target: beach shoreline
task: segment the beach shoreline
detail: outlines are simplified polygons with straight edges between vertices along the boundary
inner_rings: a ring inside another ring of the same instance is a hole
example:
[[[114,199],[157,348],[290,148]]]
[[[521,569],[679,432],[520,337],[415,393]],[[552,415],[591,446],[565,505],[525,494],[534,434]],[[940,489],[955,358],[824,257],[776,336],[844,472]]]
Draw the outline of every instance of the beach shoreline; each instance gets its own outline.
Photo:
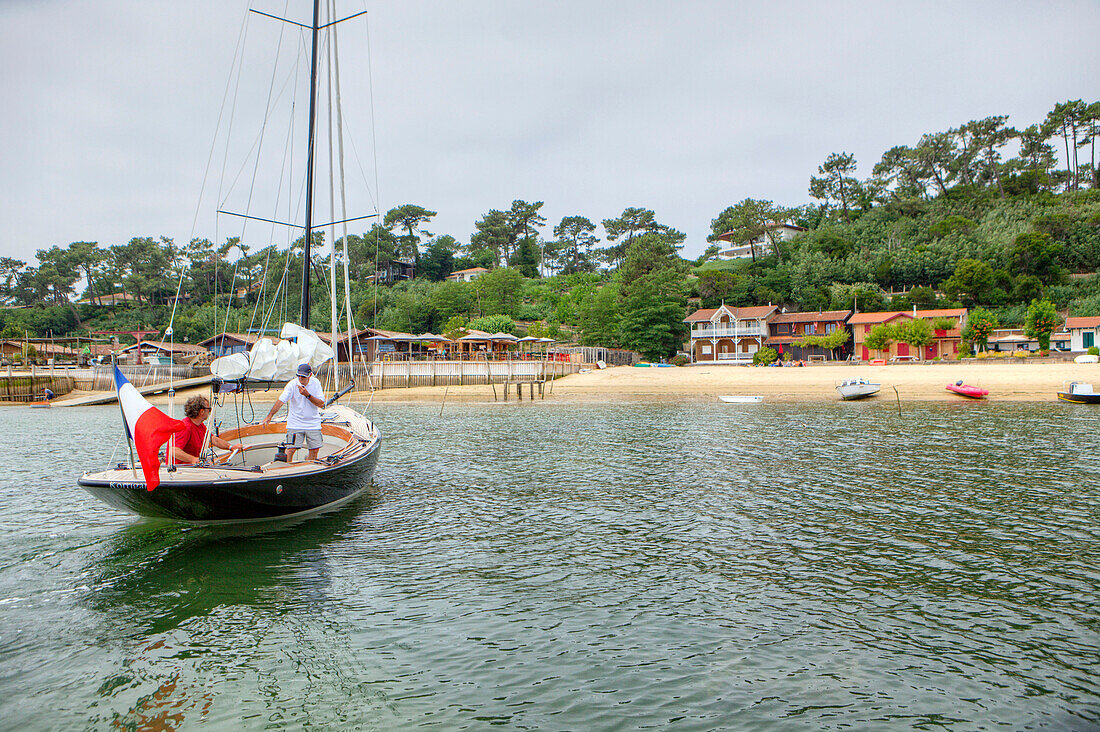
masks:
[[[712,401],[723,395],[762,396],[766,402],[838,401],[836,386],[846,379],[859,377],[882,385],[880,393],[871,399],[900,399],[904,401],[962,401],[961,397],[946,390],[947,384],[959,381],[990,390],[988,401],[1057,402],[1057,393],[1073,381],[1100,384],[1100,365],[1068,362],[1023,363],[1019,362],[966,361],[913,363],[878,365],[838,363],[813,364],[802,367],[758,367],[712,364],[662,368],[616,367],[569,375],[545,384],[542,398],[535,389],[535,403],[650,401]],[[457,386],[428,386],[353,392],[350,400],[358,405],[368,401],[392,403],[491,402],[504,400],[504,385],[481,384]],[[203,386],[176,392],[175,400],[178,405],[193,393],[209,393]],[[251,392],[257,402],[273,402],[278,390]],[[153,404],[167,404],[166,394],[148,397]],[[57,401],[89,395],[93,392],[75,392]],[[522,402],[530,402],[530,385],[525,385]],[[509,401],[516,401],[515,386],[510,388]]]

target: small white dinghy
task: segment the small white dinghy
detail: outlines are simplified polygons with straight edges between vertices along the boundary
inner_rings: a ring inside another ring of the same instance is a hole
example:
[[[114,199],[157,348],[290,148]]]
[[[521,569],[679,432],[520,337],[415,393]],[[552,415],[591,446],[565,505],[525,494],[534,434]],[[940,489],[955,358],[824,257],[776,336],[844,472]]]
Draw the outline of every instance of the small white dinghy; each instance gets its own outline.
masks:
[[[861,378],[853,378],[845,380],[839,385],[836,388],[842,400],[854,400],[869,397],[879,392],[881,388],[881,384],[869,382],[868,380]]]
[[[743,395],[720,395],[719,398],[722,402],[729,403],[759,403],[763,401],[763,396]]]

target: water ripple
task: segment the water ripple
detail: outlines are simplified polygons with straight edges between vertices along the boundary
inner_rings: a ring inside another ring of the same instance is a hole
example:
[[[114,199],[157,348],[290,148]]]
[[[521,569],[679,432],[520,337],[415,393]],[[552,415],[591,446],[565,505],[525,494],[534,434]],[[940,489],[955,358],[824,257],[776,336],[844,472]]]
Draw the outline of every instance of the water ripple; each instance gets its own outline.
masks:
[[[936,404],[905,406],[900,417],[892,403],[741,405],[664,402],[617,405],[524,404],[493,408],[376,405],[374,415],[387,437],[372,496],[336,513],[291,526],[214,529],[128,521],[73,488],[73,475],[110,459],[109,440],[73,454],[68,435],[43,437],[45,410],[11,410],[21,425],[2,448],[0,530],[0,717],[12,728],[213,725],[250,728],[383,728],[686,729],[806,727],[1086,728],[1100,724],[1099,466],[1095,458],[1097,414],[1061,405]],[[114,410],[89,409],[71,413],[76,431],[116,430]]]

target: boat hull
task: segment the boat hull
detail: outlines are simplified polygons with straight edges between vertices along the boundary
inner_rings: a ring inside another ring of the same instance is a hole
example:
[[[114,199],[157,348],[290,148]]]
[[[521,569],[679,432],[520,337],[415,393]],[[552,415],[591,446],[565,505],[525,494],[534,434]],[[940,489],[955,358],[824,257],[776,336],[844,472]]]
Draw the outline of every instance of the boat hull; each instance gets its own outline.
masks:
[[[1100,404],[1100,393],[1096,394],[1085,394],[1066,392],[1057,392],[1058,398],[1063,401],[1076,404]]]
[[[881,385],[877,384],[861,384],[857,385],[845,385],[837,386],[836,389],[842,400],[848,401],[861,399],[870,397],[878,393],[881,389]]]
[[[947,390],[965,398],[974,399],[984,399],[988,393],[988,390],[973,386],[950,384],[946,386]]]
[[[191,481],[174,479],[163,482],[154,491],[148,491],[143,480],[120,480],[116,470],[111,480],[94,474],[81,477],[77,483],[95,497],[116,508],[147,517],[193,522],[211,522],[271,520],[309,513],[340,505],[363,491],[370,483],[379,455],[380,443],[376,442],[366,453],[336,465],[301,474],[257,473],[242,471],[241,476],[219,481]]]

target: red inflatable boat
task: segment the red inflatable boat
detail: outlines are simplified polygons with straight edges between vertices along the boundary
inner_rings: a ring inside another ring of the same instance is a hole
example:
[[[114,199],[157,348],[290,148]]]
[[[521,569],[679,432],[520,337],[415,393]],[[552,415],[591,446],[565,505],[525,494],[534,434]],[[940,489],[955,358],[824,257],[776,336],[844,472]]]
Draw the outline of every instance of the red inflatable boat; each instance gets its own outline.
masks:
[[[983,399],[989,392],[985,389],[978,387],[964,384],[960,381],[953,384],[946,385],[946,389],[963,397],[974,399]]]

